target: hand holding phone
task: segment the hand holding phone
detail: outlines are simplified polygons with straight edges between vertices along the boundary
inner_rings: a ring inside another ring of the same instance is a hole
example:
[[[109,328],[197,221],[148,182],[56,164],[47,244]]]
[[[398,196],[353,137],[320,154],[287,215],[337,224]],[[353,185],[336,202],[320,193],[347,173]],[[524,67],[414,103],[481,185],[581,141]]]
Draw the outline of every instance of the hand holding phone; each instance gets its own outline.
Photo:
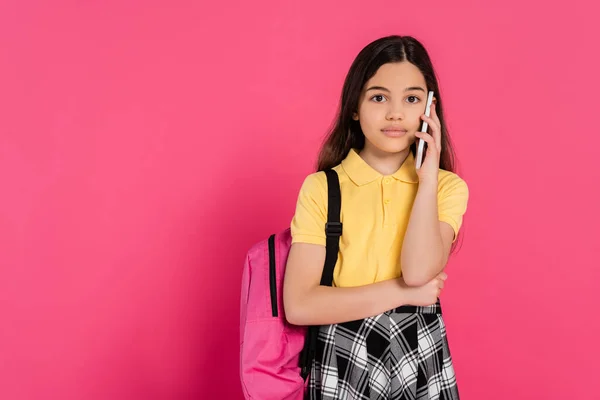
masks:
[[[425,152],[425,142],[423,139],[419,139],[417,148],[416,165],[416,169],[420,169],[423,161],[423,156]],[[430,111],[433,99],[434,92],[429,90],[426,104],[425,115],[430,118]],[[428,123],[424,120],[421,127],[420,132],[427,132],[428,128]]]

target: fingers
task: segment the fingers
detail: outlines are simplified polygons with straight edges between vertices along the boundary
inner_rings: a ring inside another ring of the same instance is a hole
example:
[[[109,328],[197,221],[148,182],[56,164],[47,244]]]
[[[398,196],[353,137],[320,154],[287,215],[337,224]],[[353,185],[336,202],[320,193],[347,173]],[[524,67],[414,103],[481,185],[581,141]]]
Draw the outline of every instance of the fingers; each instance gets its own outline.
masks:
[[[441,133],[438,128],[433,126],[434,123],[432,119],[423,115],[422,119],[428,122],[428,123],[431,128],[431,134],[429,134],[433,139],[432,143],[438,151],[441,151]],[[424,134],[421,132],[417,132],[417,137],[420,137],[419,134]]]
[[[428,145],[428,147],[434,150],[438,153],[442,152],[441,151],[441,139],[436,140],[435,137],[428,133],[418,132],[414,135],[418,138],[423,138],[421,139],[425,140]]]
[[[423,114],[421,117],[421,119],[427,122],[431,130],[431,134],[435,140],[436,146],[441,151],[441,123],[435,109],[435,103],[432,103],[430,117],[428,117]]]
[[[432,114],[436,129],[433,130],[433,135],[436,140],[436,142],[440,146],[438,146],[441,151],[441,123],[437,115],[435,108],[435,104],[433,104],[433,114]]]
[[[429,149],[430,148],[437,149],[438,147],[433,136],[427,133],[421,132],[416,132],[415,137],[423,139],[427,144]]]
[[[448,274],[443,271],[442,271],[434,278],[429,282],[437,282],[438,280],[443,282],[444,281],[448,278]]]
[[[441,292],[441,291],[445,286],[445,280],[447,279],[448,275],[444,272],[443,271],[439,273],[435,280],[437,285],[438,295],[438,297]]]
[[[442,131],[441,130],[441,124],[438,117],[435,115],[428,117],[424,114],[420,116],[423,120],[427,122],[429,127],[431,127],[431,130],[433,133]],[[433,106],[432,109],[433,111]]]
[[[441,272],[440,272],[436,278],[437,284],[437,296],[438,298],[441,294],[442,290],[445,286],[445,282],[448,277],[448,275],[443,271]]]
[[[441,123],[437,114],[436,109],[436,102],[434,98],[434,102],[432,104],[431,110],[430,114],[432,118],[433,118],[440,130],[441,132]]]

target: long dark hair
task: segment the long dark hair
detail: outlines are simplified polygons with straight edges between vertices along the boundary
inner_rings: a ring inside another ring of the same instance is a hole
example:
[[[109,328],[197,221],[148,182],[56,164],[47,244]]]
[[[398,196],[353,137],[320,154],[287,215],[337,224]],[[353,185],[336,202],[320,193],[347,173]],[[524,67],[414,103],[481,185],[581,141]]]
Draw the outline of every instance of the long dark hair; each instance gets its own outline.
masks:
[[[332,168],[342,162],[352,148],[362,149],[366,141],[359,122],[352,119],[353,113],[357,112],[362,89],[368,80],[372,77],[382,65],[387,63],[408,61],[417,67],[424,76],[428,90],[434,91],[437,102],[435,109],[441,123],[441,132],[442,148],[440,158],[440,168],[452,172],[456,172],[456,158],[452,142],[450,138],[444,116],[442,96],[440,92],[436,75],[430,58],[424,46],[415,38],[408,36],[398,36],[394,35],[378,39],[367,45],[358,55],[352,64],[344,82],[340,103],[336,119],[324,142],[319,154],[317,164],[317,172]],[[451,250],[453,254],[460,243],[461,231],[456,241],[452,245]],[[416,154],[416,143],[411,146],[411,153]]]
[[[373,77],[382,64],[407,61],[418,67],[425,79],[428,90],[433,90],[437,101],[435,108],[441,123],[441,129],[442,149],[440,159],[440,168],[448,171],[455,172],[455,154],[448,132],[444,117],[443,104],[432,62],[424,46],[415,38],[408,36],[387,36],[374,41],[361,50],[351,66],[344,82],[340,103],[336,119],[324,142],[319,154],[317,164],[317,172],[337,166],[348,154],[352,148],[362,149],[366,141],[359,122],[352,119],[353,113],[357,112],[362,89],[368,80]],[[412,144],[411,151],[416,155],[416,145]]]

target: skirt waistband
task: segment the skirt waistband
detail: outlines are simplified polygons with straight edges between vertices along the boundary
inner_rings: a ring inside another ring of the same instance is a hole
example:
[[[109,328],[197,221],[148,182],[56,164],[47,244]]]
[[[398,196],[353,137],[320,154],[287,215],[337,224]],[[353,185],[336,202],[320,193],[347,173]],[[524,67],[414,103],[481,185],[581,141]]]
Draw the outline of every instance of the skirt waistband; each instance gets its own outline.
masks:
[[[423,306],[405,305],[401,306],[389,311],[389,313],[400,313],[423,314],[442,314],[442,310],[441,305],[439,299],[435,304],[427,306]]]

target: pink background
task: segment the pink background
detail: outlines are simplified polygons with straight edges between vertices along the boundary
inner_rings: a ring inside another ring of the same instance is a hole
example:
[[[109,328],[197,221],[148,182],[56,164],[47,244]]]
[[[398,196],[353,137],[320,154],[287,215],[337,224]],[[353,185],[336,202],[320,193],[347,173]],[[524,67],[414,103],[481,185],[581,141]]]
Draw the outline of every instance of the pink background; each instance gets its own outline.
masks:
[[[240,277],[245,252],[252,244],[289,225],[300,183],[311,170],[323,135],[333,118],[345,73],[358,51],[371,40],[387,34],[411,34],[425,42],[437,67],[451,131],[457,146],[462,175],[472,189],[461,251],[450,261],[448,285],[443,298],[452,349],[463,399],[598,399],[599,311],[598,291],[600,278],[598,130],[598,11],[592,1],[549,2],[503,1],[493,5],[481,2],[319,1],[285,2],[52,1],[4,0],[0,12],[0,399],[241,399],[238,371],[238,325]]]

